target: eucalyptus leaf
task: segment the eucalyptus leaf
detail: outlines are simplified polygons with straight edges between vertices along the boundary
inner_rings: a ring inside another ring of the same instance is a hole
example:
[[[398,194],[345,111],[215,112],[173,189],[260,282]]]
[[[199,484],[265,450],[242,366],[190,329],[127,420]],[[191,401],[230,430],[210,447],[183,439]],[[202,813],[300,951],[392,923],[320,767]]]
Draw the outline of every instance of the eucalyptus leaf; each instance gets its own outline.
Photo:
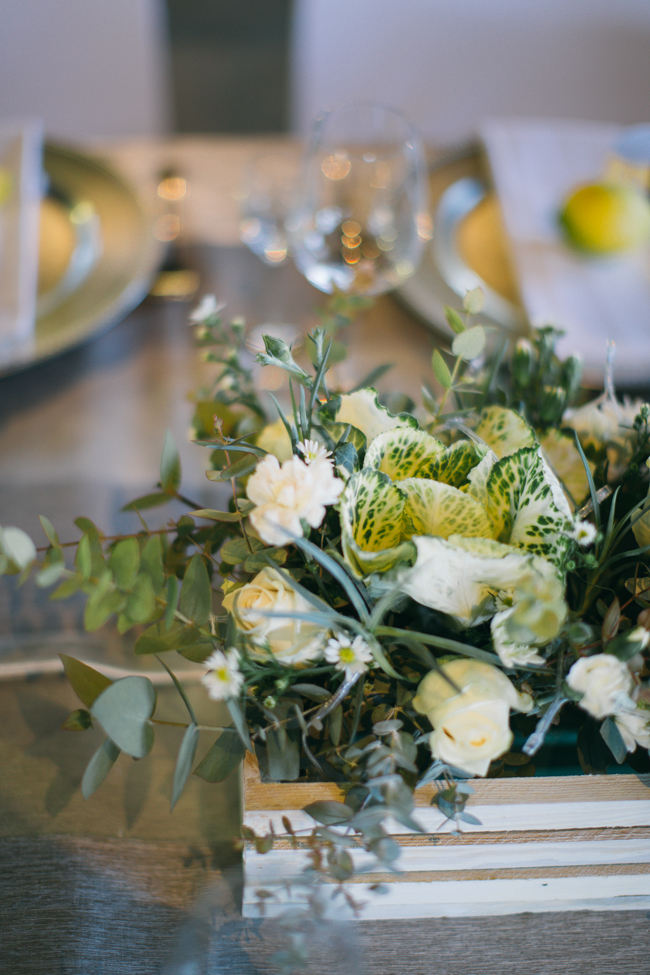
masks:
[[[82,731],[92,727],[92,718],[88,710],[84,709],[76,709],[70,713],[63,723],[62,729],[72,731]]]
[[[145,623],[150,621],[156,609],[156,603],[153,585],[149,575],[141,575],[136,579],[135,583],[126,603],[126,612],[129,618],[136,623]]]
[[[113,765],[119,756],[120,750],[109,737],[108,737],[93,755],[83,775],[81,785],[81,791],[84,798],[88,799],[102,783]]]
[[[191,772],[195,754],[198,743],[199,734],[197,724],[191,723],[187,728],[182,740],[178,755],[174,774],[172,790],[171,806],[172,810],[180,797]]]
[[[620,731],[615,721],[612,717],[607,717],[600,726],[600,733],[615,759],[618,764],[623,764],[627,756],[627,748]]]
[[[466,327],[464,322],[460,315],[454,308],[447,306],[445,309],[445,317],[450,328],[457,335],[463,333]]]
[[[191,512],[192,518],[201,518],[219,522],[234,523],[240,521],[242,515],[237,512],[229,512],[212,509],[198,509]]]
[[[452,382],[450,370],[438,349],[435,349],[432,356],[432,367],[435,377],[443,388],[448,389],[452,386]]]
[[[185,573],[182,584],[179,602],[179,609],[182,614],[199,626],[205,624],[210,616],[212,605],[212,593],[208,573],[201,555],[196,554],[191,559]]]
[[[90,708],[96,699],[112,682],[108,677],[87,664],[75,658],[65,654],[59,654],[66,677],[77,696],[86,708]]]
[[[325,800],[311,803],[304,807],[304,811],[314,819],[319,822],[325,825],[331,825],[346,822],[354,817],[354,812],[348,805],[332,800]],[[385,813],[383,811],[382,818]]]
[[[152,492],[137,498],[123,506],[122,510],[125,512],[134,511],[146,510],[163,505],[170,501],[170,495],[164,492]]]
[[[227,730],[219,735],[194,771],[194,774],[209,782],[221,782],[238,767],[246,752],[246,749],[234,728],[231,732]]]
[[[129,676],[116,681],[99,695],[91,706],[91,714],[102,726],[107,734],[121,750],[135,758],[142,758],[151,750],[154,735],[150,720],[155,708],[156,694],[151,681],[141,676]]]
[[[241,705],[233,698],[229,698],[226,702],[229,712],[233,721],[233,724],[246,750],[253,751],[247,724]]]
[[[39,515],[39,520],[46,536],[51,545],[58,548],[60,545],[60,541],[58,535],[51,522],[45,515]]]
[[[129,590],[135,581],[140,564],[140,550],[137,538],[131,537],[118,541],[112,549],[109,558],[108,563],[116,584],[121,588]]]
[[[163,544],[160,535],[156,534],[150,537],[146,542],[142,550],[141,559],[141,570],[147,573],[151,581],[155,595],[163,589],[165,581],[163,562]]]
[[[465,360],[470,361],[478,357],[484,351],[486,340],[486,336],[484,328],[478,325],[465,330],[455,336],[452,345],[452,351],[455,356],[459,356]]]
[[[267,770],[269,778],[273,781],[295,781],[300,775],[300,754],[298,742],[294,738],[287,734],[286,729],[281,725],[276,729],[270,729],[267,734],[266,747]]]

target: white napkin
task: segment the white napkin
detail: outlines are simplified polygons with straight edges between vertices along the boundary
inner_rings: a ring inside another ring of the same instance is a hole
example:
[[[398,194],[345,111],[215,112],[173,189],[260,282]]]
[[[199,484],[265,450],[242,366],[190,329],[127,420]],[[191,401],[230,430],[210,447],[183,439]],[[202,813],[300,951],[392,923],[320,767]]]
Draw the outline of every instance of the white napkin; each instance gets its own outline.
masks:
[[[573,251],[563,242],[556,218],[564,197],[579,184],[603,178],[608,158],[621,131],[620,127],[596,123],[549,120],[492,120],[487,121],[481,131],[510,246],[522,302],[532,326],[551,324],[567,331],[559,349],[564,354],[576,352],[582,356],[586,376],[597,381],[602,378],[608,342],[615,341],[614,373],[619,383],[650,383],[650,272],[647,249],[623,256],[588,258]]]
[[[0,121],[0,358],[11,358],[17,349],[22,349],[29,344],[34,331],[37,288],[40,204],[42,184],[42,126],[36,121],[9,122]]]

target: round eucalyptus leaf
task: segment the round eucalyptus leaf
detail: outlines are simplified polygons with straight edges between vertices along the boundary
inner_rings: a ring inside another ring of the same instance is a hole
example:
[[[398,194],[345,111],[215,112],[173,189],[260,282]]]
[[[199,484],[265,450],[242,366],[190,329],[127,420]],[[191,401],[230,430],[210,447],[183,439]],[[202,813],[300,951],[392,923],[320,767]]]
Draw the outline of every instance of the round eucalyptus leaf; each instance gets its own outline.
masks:
[[[107,734],[120,749],[135,758],[144,757],[150,750],[153,743],[153,729],[149,720],[155,708],[156,698],[154,687],[147,678],[139,676],[130,676],[116,681],[98,696],[91,708],[92,715],[101,725]]]

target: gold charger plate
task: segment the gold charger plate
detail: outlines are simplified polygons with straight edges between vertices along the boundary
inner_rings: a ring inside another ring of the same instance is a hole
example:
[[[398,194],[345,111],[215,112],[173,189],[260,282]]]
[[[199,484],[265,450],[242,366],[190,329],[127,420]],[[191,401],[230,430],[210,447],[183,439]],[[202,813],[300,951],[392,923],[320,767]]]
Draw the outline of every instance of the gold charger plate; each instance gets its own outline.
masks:
[[[37,314],[34,334],[29,342],[14,348],[8,356],[0,361],[0,377],[35,364],[74,347],[118,322],[142,300],[161,261],[162,251],[152,232],[152,222],[134,189],[107,165],[76,150],[47,143],[44,149],[43,166],[46,183],[41,209]]]
[[[480,285],[485,295],[484,320],[514,334],[524,331],[525,321],[509,259],[506,238],[496,197],[491,190],[483,154],[476,143],[443,154],[430,169],[430,202],[434,228],[433,238],[416,273],[398,289],[397,295],[406,305],[433,329],[447,335],[451,334],[445,318],[444,306],[458,307],[465,291]]]

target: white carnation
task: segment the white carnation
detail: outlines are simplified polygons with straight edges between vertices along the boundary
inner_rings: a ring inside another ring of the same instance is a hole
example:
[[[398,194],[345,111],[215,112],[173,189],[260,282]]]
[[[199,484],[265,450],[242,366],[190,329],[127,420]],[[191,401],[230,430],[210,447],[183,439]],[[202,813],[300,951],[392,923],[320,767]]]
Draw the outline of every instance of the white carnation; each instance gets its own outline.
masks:
[[[280,464],[275,456],[267,455],[258,465],[248,481],[247,496],[256,506],[249,515],[251,523],[266,544],[277,545],[287,543],[291,535],[302,536],[301,521],[305,521],[313,528],[319,527],[325,516],[326,506],[335,503],[343,487],[343,482],[336,478],[331,461],[325,457],[320,457],[317,462],[308,464],[294,456]]]

